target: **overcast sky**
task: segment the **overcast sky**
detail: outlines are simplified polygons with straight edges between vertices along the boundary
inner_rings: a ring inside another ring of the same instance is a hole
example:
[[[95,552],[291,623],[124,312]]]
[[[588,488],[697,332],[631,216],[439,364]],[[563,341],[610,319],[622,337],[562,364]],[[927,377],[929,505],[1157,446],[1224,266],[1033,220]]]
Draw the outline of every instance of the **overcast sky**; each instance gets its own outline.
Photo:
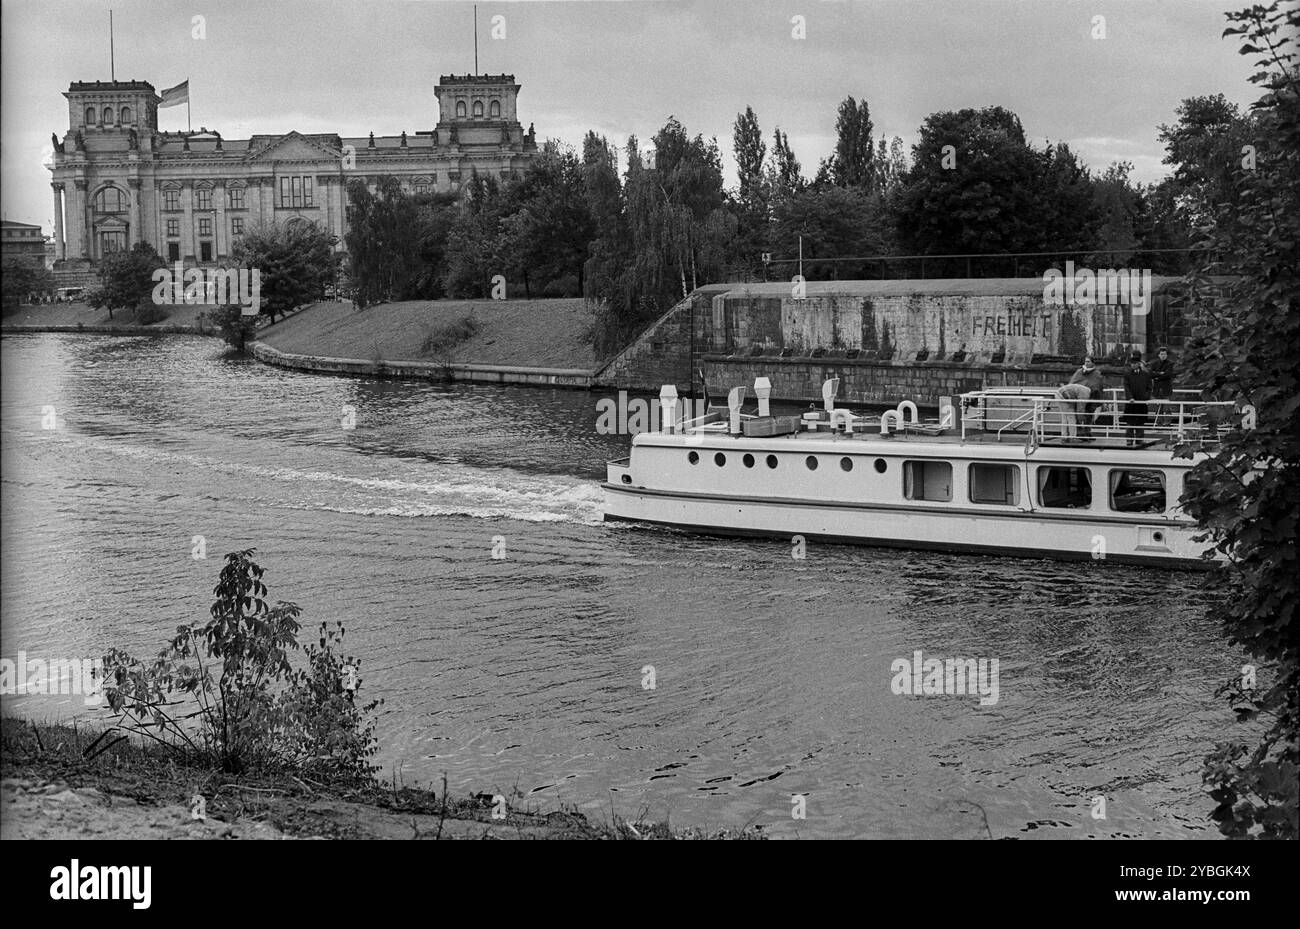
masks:
[[[1221,39],[1225,10],[1246,6],[1245,0],[774,0],[609,2],[478,3],[480,72],[512,72],[520,84],[519,119],[535,125],[539,139],[554,137],[577,146],[589,128],[622,145],[630,133],[647,140],[673,114],[692,132],[719,139],[730,185],[735,179],[730,135],[737,112],[752,105],[769,144],[774,126],[784,129],[809,176],[834,144],[835,106],[847,95],[868,99],[876,132],[914,142],[919,124],[931,112],[1000,104],[1018,114],[1032,141],[1065,140],[1096,170],[1119,158],[1133,162],[1137,179],[1151,182],[1165,173],[1156,129],[1187,96],[1221,92],[1243,105],[1257,97],[1234,39]],[[437,0],[188,0],[4,0],[1,10],[0,207],[7,219],[38,223],[51,233],[50,132],[66,132],[68,84],[110,78],[108,9],[114,9],[117,79],[149,81],[159,90],[189,78],[194,128],[215,128],[228,138],[293,130],[358,135],[431,129],[438,116],[433,89],[440,74],[472,72],[474,64],[472,4]],[[161,129],[185,129],[185,106],[160,110]],[[504,16],[505,39],[491,38],[492,18]],[[806,39],[792,38],[796,14],[806,19]],[[1097,15],[1105,17],[1105,39],[1091,38]],[[203,16],[206,38],[194,38],[194,16]]]

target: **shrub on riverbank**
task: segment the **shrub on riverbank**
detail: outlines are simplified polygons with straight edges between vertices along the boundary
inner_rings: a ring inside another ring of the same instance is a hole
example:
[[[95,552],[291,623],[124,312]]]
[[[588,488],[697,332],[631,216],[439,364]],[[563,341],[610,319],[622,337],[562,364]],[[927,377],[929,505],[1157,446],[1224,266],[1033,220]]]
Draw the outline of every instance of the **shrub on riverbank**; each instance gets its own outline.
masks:
[[[167,308],[151,301],[146,301],[138,304],[135,310],[135,322],[140,325],[151,325],[167,319],[170,314]]]
[[[241,352],[245,350],[246,344],[256,334],[256,317],[244,315],[240,306],[236,304],[215,307],[208,315],[211,322],[217,327],[226,343]]]
[[[458,345],[471,338],[478,333],[480,327],[476,318],[470,314],[451,322],[426,328],[420,351],[423,356],[437,357],[446,355]]]
[[[227,554],[207,624],[180,625],[174,638],[154,661],[146,663],[114,648],[104,660],[108,702],[120,729],[155,741],[181,755],[231,774],[275,768],[324,773],[334,779],[362,782],[373,779],[374,723],[365,719],[380,703],[360,706],[355,697],[361,685],[358,660],[339,654],[345,628],[321,625],[317,643],[306,646],[307,669],[294,669],[288,653],[298,648],[299,608],[293,603],[268,604],[263,569],[252,560],[252,549]]]

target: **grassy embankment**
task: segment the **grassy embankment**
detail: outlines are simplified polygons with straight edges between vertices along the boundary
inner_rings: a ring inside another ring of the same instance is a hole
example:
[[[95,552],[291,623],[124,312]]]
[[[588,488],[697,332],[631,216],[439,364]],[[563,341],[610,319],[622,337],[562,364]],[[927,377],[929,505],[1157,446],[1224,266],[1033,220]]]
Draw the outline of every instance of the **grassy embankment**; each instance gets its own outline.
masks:
[[[179,329],[185,331],[205,329],[215,334],[215,328],[210,325],[205,326],[199,316],[208,307],[179,305],[167,307],[168,317],[143,327],[130,310],[116,309],[111,320],[107,309],[91,307],[81,302],[43,305],[21,306],[3,315],[3,328],[7,330],[40,329],[49,327],[86,328],[104,327],[129,331],[143,330],[165,332]]]
[[[516,810],[512,797],[504,819],[493,819],[493,798],[485,793],[459,799],[398,781],[340,788],[289,772],[240,777],[185,763],[159,746],[124,740],[94,756],[113,735],[95,745],[103,730],[62,724],[39,724],[8,717],[0,720],[0,839],[147,838],[197,838],[289,839],[296,838],[397,839],[693,839],[763,838],[761,826],[740,831],[674,830],[664,823],[629,820],[612,811],[610,820],[596,823],[569,806],[545,813],[534,807]],[[204,797],[205,818],[196,819],[194,797]]]
[[[598,363],[585,336],[592,319],[582,299],[541,299],[537,300],[417,301],[381,304],[355,311],[350,303],[318,303],[258,333],[257,340],[283,352],[324,357],[392,361],[434,361],[513,366],[594,369]]]

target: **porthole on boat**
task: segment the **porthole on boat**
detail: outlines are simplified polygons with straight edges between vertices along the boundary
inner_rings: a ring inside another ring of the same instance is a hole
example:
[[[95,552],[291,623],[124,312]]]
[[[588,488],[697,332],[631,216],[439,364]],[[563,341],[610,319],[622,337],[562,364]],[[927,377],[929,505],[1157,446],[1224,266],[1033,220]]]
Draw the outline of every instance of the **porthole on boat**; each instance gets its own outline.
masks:
[[[755,465],[755,460],[752,454],[745,454],[742,459],[743,463],[746,468],[751,468]]]
[[[766,462],[767,466],[771,469],[775,469],[778,464],[778,458],[774,455],[768,455],[766,458]]]
[[[1152,538],[1154,542],[1158,543],[1162,543],[1164,538],[1163,532],[1158,530],[1152,533]]]
[[[853,461],[848,456],[841,458],[840,465],[845,472],[848,472],[852,470],[854,466]]]
[[[809,470],[816,470],[818,467],[818,461],[816,457],[811,455],[806,457],[806,465]]]
[[[878,458],[874,462],[874,468],[877,473],[885,473],[888,467],[886,459]]]
[[[630,475],[625,474],[621,476],[621,481],[625,484],[631,484],[632,482]]]
[[[719,452],[714,455],[715,464],[720,467],[726,465],[726,458],[725,454]]]
[[[691,451],[688,455],[688,459],[689,463],[693,465],[697,464],[699,460],[699,456],[697,452]]]

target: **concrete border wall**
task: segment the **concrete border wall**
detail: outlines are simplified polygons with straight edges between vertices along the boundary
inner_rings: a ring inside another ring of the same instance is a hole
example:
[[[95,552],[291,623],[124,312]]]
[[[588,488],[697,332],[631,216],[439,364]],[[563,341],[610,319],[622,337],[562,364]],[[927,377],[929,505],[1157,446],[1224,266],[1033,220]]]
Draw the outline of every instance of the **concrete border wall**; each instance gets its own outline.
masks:
[[[736,285],[718,284],[699,288],[676,304],[644,330],[633,342],[601,368],[596,377],[595,386],[634,390],[658,391],[663,384],[674,383],[683,389],[688,387],[702,355],[709,350],[709,342],[712,325],[712,302],[715,296],[725,293]],[[692,339],[692,321],[695,331]]]
[[[1129,306],[1044,306],[1041,278],[1007,279],[808,282],[806,297],[795,301],[787,284],[718,284],[699,288],[660,317],[597,374],[596,386],[654,392],[669,382],[685,391],[701,367],[711,388],[752,383],[754,376],[768,376],[773,382],[773,399],[818,402],[823,379],[841,377],[841,396],[849,402],[892,404],[905,397],[933,407],[940,397],[985,386],[1017,385],[1056,386],[1067,381],[1084,353],[1116,362],[1135,347],[1151,352],[1157,344],[1171,344],[1176,358],[1195,309],[1188,304],[1180,279],[1153,277],[1150,313],[1134,314]]]

